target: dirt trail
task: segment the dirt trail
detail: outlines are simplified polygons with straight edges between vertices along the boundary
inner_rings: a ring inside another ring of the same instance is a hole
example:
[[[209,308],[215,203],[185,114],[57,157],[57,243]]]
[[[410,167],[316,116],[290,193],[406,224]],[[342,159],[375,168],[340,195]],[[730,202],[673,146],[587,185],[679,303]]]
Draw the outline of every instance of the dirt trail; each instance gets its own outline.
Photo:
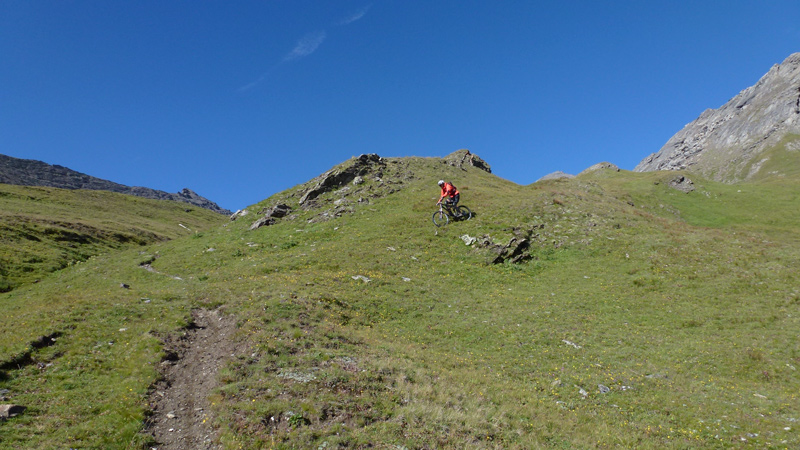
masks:
[[[158,444],[153,447],[159,450],[188,449],[213,450],[220,449],[212,423],[209,395],[218,384],[217,372],[234,354],[236,350],[233,340],[235,321],[230,317],[226,317],[215,311],[198,309],[193,312],[193,325],[181,336],[167,339],[165,346],[167,357],[160,367],[165,379],[155,385],[150,398],[150,404],[153,414],[148,421],[146,428]]]

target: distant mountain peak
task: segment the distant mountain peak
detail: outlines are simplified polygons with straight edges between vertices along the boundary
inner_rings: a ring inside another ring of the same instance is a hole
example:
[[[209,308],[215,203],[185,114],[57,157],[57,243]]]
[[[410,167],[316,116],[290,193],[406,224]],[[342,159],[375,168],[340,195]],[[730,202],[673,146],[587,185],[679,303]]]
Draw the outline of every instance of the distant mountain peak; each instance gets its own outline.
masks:
[[[0,155],[0,183],[27,186],[42,186],[73,190],[77,189],[102,190],[154,199],[169,200],[184,202],[222,214],[230,215],[231,212],[220,207],[215,203],[186,188],[175,194],[143,187],[131,187],[81,173],[59,165],[51,165],[40,161],[16,158],[5,155]]]
[[[800,142],[800,52],[789,56],[782,63],[774,65],[756,84],[744,90],[718,109],[708,109],[671,138],[658,152],[650,155],[640,162],[633,171],[641,172],[663,170],[689,170],[718,181],[735,182],[767,175],[782,175],[779,169],[766,172],[762,169],[768,166],[775,149],[795,146],[795,141]]]

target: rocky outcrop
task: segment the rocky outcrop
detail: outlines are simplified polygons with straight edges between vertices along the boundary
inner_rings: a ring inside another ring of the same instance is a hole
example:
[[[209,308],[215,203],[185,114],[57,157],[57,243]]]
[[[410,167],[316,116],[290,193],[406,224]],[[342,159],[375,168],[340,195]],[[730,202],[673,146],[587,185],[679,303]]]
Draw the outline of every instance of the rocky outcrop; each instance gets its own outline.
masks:
[[[265,211],[263,216],[257,220],[251,225],[250,230],[254,230],[263,226],[273,225],[280,218],[287,216],[292,211],[291,207],[285,204],[278,204],[271,207]]]
[[[299,205],[304,205],[315,198],[322,194],[339,188],[370,173],[374,173],[379,179],[382,173],[381,170],[386,164],[378,154],[363,154],[347,163],[342,166],[333,169],[312,180],[313,184],[302,196],[299,201]]]
[[[178,193],[169,193],[144,187],[131,187],[94,177],[57,165],[52,165],[39,161],[15,158],[0,154],[0,183],[28,186],[41,186],[75,190],[77,189],[102,190],[153,199],[179,201],[227,215],[232,213],[220,207],[215,203],[186,188]]]
[[[525,230],[516,228],[512,230],[513,236],[507,244],[502,244],[496,243],[492,237],[488,235],[484,235],[479,237],[471,237],[467,235],[460,237],[466,244],[478,249],[488,250],[490,256],[488,260],[489,264],[502,264],[507,262],[513,264],[523,262],[532,258],[531,251],[531,242],[540,236],[532,229]]]
[[[682,175],[678,175],[669,181],[668,185],[672,188],[678,190],[682,192],[687,193],[694,191],[695,189],[693,182],[688,178]]]
[[[464,169],[466,167],[474,167],[479,169],[491,173],[491,167],[486,162],[476,155],[465,149],[462,149],[452,153],[444,158],[444,161],[448,164],[452,166]]]
[[[769,158],[765,153],[789,137],[800,143],[800,53],[794,53],[780,64],[774,66],[753,86],[744,90],[717,110],[707,110],[670,139],[658,152],[650,155],[639,163],[634,170],[640,172],[663,170],[690,170],[717,181],[736,182],[754,177]]]
[[[593,165],[579,173],[578,176],[587,174],[602,170],[609,170],[617,172],[621,171],[619,167],[612,163],[606,162],[602,162]]]
[[[557,171],[552,173],[551,173],[544,176],[537,180],[537,182],[540,181],[552,180],[557,179],[570,179],[575,177],[575,175],[569,174],[562,171]]]

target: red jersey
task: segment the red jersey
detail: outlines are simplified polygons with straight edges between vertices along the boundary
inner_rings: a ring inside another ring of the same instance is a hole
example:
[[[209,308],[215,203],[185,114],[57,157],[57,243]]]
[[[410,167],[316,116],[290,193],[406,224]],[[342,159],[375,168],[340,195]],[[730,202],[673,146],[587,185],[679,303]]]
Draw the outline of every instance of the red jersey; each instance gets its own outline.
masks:
[[[447,182],[441,187],[442,191],[441,196],[439,200],[440,201],[445,197],[447,196],[452,198],[454,196],[459,194],[459,192],[454,185],[448,182]]]

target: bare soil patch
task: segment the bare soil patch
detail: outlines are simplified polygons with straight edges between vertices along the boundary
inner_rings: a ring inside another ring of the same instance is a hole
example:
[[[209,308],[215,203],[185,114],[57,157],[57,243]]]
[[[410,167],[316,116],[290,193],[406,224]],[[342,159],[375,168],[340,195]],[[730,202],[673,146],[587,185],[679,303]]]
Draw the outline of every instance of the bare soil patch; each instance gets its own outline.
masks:
[[[213,420],[209,396],[218,385],[217,372],[235,353],[236,349],[233,339],[235,324],[234,318],[224,316],[217,310],[198,309],[192,312],[193,322],[182,335],[170,337],[165,340],[166,359],[161,363],[162,379],[153,388],[149,401],[152,413],[145,430],[153,436],[158,450],[183,449],[213,450],[223,448],[218,444],[217,433],[213,426]]]

